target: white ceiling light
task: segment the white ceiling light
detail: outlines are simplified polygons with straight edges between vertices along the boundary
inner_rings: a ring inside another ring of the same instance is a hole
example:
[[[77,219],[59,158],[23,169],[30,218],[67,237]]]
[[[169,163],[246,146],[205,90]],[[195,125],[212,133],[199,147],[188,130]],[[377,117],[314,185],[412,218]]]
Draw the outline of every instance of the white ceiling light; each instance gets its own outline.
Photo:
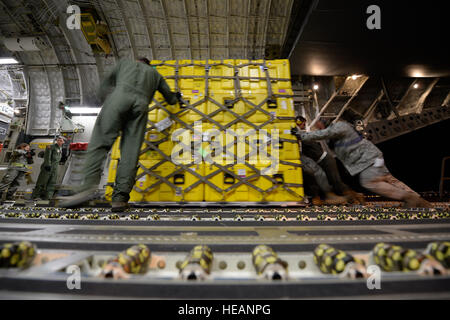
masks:
[[[419,86],[418,82],[417,84],[416,82],[413,86],[414,89],[417,89]]]
[[[95,107],[69,107],[70,112],[76,114],[97,114],[100,112],[101,108]]]
[[[16,59],[12,58],[0,58],[0,65],[13,64],[17,64],[19,63]]]
[[[318,84],[314,84],[313,87],[314,90],[318,90],[319,88]]]

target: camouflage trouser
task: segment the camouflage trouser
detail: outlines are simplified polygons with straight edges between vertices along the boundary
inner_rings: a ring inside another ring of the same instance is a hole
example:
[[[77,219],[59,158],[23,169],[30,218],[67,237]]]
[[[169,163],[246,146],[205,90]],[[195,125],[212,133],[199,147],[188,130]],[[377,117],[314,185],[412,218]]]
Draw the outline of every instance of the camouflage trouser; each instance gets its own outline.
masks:
[[[328,154],[320,163],[318,163],[320,166],[324,171],[328,180],[336,193],[342,195],[343,193],[351,189],[342,181],[340,174],[339,173],[339,172],[336,161],[332,156]]]
[[[366,169],[359,174],[360,184],[365,188],[379,195],[389,198],[397,200],[404,200],[408,196],[412,194],[417,195],[415,196],[420,197],[419,195],[405,184],[394,177],[392,175],[384,165],[380,167],[372,166]]]
[[[9,168],[0,183],[0,197],[7,188],[8,190],[6,196],[7,199],[12,199],[13,196],[16,191],[20,185],[21,181],[24,177],[25,176],[25,172],[15,169]]]
[[[326,175],[324,171],[315,161],[310,158],[306,156],[302,155],[301,158],[302,164],[302,168],[305,173],[315,178],[316,182],[320,188],[324,193],[328,193],[332,191],[332,188],[329,183]]]
[[[303,182],[305,193],[309,196],[313,198],[321,196],[320,195],[320,188],[317,183],[315,177],[308,172],[304,170],[303,171]]]

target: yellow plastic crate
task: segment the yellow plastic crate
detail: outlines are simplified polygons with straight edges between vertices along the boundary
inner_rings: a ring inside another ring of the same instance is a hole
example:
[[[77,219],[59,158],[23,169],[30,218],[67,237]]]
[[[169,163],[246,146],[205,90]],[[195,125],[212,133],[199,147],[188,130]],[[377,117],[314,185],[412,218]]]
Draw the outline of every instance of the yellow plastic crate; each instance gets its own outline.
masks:
[[[291,129],[295,124],[291,122],[276,122],[278,123],[268,124],[257,130],[245,123],[238,123],[233,128],[237,135],[242,137],[243,140],[245,136],[249,143],[245,143],[244,140],[236,144],[236,151],[238,156],[242,158],[244,151],[247,156],[251,151],[250,141],[257,149],[258,161],[261,161],[261,149],[265,139],[269,139],[272,135],[272,130],[277,130],[273,134],[277,134],[280,141],[276,146],[278,150],[278,157],[282,160],[296,160],[300,159],[299,145],[295,136],[291,134]],[[272,143],[266,145],[266,151],[274,157],[276,153],[272,152]],[[262,130],[266,130],[267,134],[266,138]],[[292,140],[292,142],[288,141],[282,141],[282,139]],[[262,125],[259,123],[253,123],[257,126]]]
[[[170,118],[171,114],[162,109],[158,107],[157,107],[148,112],[148,120],[153,123],[155,124],[167,118]],[[168,112],[172,112],[179,106],[175,105],[168,105],[164,106],[170,111]],[[150,105],[154,107],[154,104]]]
[[[265,62],[262,60],[236,60],[229,59],[225,60],[208,60],[210,77],[209,84],[209,90],[234,90],[234,79],[224,79],[214,78],[214,76],[225,77],[232,77],[235,75],[233,66],[237,67],[239,76],[246,77],[255,77],[262,78],[252,80],[246,79],[240,80],[240,88],[248,90],[261,89],[267,89],[267,75],[263,67],[259,65],[251,65],[243,67],[238,66],[249,63],[258,64]],[[207,60],[172,60],[166,61],[154,60],[150,62],[162,76],[166,77],[166,81],[171,88],[175,90],[175,80],[171,77],[174,77],[177,69],[180,76],[191,77],[189,76],[202,77],[206,75],[205,65]],[[267,60],[266,65],[268,69],[269,76],[274,79],[290,79],[290,69],[289,60],[284,59],[278,60]],[[179,87],[186,90],[200,89],[204,91],[205,85],[205,78],[180,78]],[[272,81],[272,87],[273,93],[281,93],[277,90],[284,89],[292,89],[290,81]],[[189,66],[178,67],[185,64],[193,64]]]
[[[264,69],[261,65],[251,65],[239,67],[242,65],[250,63],[251,64],[255,64],[259,63],[260,64],[264,62],[263,60],[236,60],[235,63],[239,68],[238,76],[242,77],[263,78],[265,79],[240,79],[240,90],[258,90],[267,88],[267,84],[266,75]]]
[[[143,160],[139,162],[138,170],[136,177],[136,182],[133,189],[130,193],[130,202],[144,202],[153,195],[154,201],[173,201],[172,197],[172,193],[170,188],[167,184],[162,184],[150,190],[146,190],[148,188],[158,181],[158,179],[145,173],[142,167],[150,169],[151,168],[159,163],[159,161],[151,160]],[[171,163],[166,162],[151,171],[158,175],[165,176],[172,172],[173,166]]]
[[[235,188],[231,188],[228,192],[224,192],[220,193],[208,185],[205,186],[205,201],[220,202],[220,201],[231,202],[252,202],[265,201],[272,202],[295,201],[303,201],[304,193],[303,187],[289,187],[290,191],[282,187],[282,183],[303,184],[302,173],[300,167],[279,164],[275,173],[268,175],[279,183],[275,184],[263,176],[255,177],[249,181],[252,185],[256,186],[263,190],[270,190],[275,185],[279,186],[268,192],[259,192],[250,186],[243,184]],[[214,184],[223,190],[225,190],[240,182],[230,174],[220,171],[209,180]],[[239,177],[252,177],[256,172],[245,164],[237,164],[228,169]],[[219,170],[216,165],[211,165],[205,164],[205,176]],[[252,166],[259,170],[269,167],[267,165],[259,164]],[[291,163],[301,164],[299,160],[294,160]]]
[[[210,92],[210,96],[216,103],[209,101],[207,103],[207,113],[210,114],[219,109],[222,109],[216,104],[218,103],[224,106],[229,110],[239,115],[243,115],[246,111],[245,105],[243,101],[236,101],[235,91],[231,91],[215,90]],[[218,113],[212,117],[213,120],[225,125],[236,119],[236,118],[232,113],[223,110]]]
[[[270,60],[266,61],[268,68],[269,74],[271,78],[282,79],[289,79],[289,81],[273,81],[271,82],[273,93],[277,94],[281,94],[284,92],[279,90],[287,89],[292,90],[292,87],[290,79],[291,75],[290,74],[290,65],[289,60],[285,59],[281,59],[279,60]]]
[[[234,143],[234,139],[226,136],[226,132],[219,129],[216,125],[210,124],[204,124],[203,127],[202,143],[201,154],[205,163],[220,162],[226,159],[226,151],[230,152],[230,160],[235,153],[236,144]],[[222,147],[215,147],[219,145]],[[231,127],[230,130],[234,130]]]
[[[200,134],[195,134],[191,131],[179,125],[176,126],[172,134],[177,133],[177,136],[173,135],[174,139],[173,152],[176,155],[181,154],[180,158],[179,161],[181,161],[181,157],[185,155],[184,151],[181,153],[182,145],[178,142],[183,140],[183,143],[190,146],[185,159],[186,163],[194,162],[195,158],[194,148],[198,147],[198,154],[202,157],[201,161],[206,162],[206,157],[208,157],[208,162],[215,161],[220,161],[227,158],[226,151],[226,147],[230,155],[229,158],[233,160],[229,162],[234,162],[234,157],[236,150],[236,144],[235,137],[231,133],[228,137],[226,131],[222,131],[219,127],[214,124],[208,123],[201,123],[202,126],[194,127]],[[181,135],[177,130],[185,130],[186,136]],[[222,153],[220,153],[220,148],[215,147],[216,143],[222,146]],[[235,129],[233,125],[229,130],[233,133],[235,133]],[[197,143],[195,143],[197,140],[200,144],[199,148]]]
[[[196,154],[194,149],[198,147],[197,156],[203,157],[201,161],[205,161],[206,157],[210,158],[209,162],[225,158],[225,149],[228,144],[228,149],[232,157],[235,152],[235,145],[232,134],[230,135],[231,139],[227,142],[226,132],[219,129],[219,127],[210,123],[200,123],[203,125],[193,128],[200,133],[199,134],[195,134],[190,130],[184,128],[184,127],[177,125],[173,133],[174,144],[173,151],[175,155],[180,155],[180,161],[184,160],[188,163],[194,162]],[[181,152],[182,146],[180,141],[189,146],[187,154]],[[220,148],[214,146],[218,144],[222,146],[222,153],[220,153]],[[177,131],[179,130],[185,130],[185,136]],[[186,159],[182,157],[186,155]]]
[[[292,122],[277,122],[279,123],[269,124],[263,128],[267,131],[270,136],[272,130],[278,130],[278,135],[280,140],[283,139],[293,140],[293,142],[285,141],[280,141],[280,144],[276,147],[278,147],[279,159],[284,160],[296,160],[300,159],[299,145],[295,136],[291,134],[291,128],[296,125]],[[268,153],[272,153],[272,148],[270,144],[267,149]]]
[[[167,180],[174,185],[172,186],[164,182],[163,182],[150,189],[147,189],[161,180],[159,178],[146,174],[142,167],[151,168],[158,164],[158,161],[149,160],[147,161],[140,161],[139,168],[137,174],[138,179],[130,195],[130,202],[156,202],[199,201],[203,201],[204,186],[201,182],[193,189],[183,194],[184,190],[199,180],[192,173],[183,170],[169,177],[177,168],[173,163],[166,162],[153,169],[152,172],[162,177],[168,177]],[[189,167],[200,175],[203,175],[203,165],[194,165]]]
[[[260,129],[256,129],[253,127],[245,123],[239,123],[234,126],[233,130],[237,136],[236,143],[236,154],[240,160],[245,157],[245,161],[249,162],[250,164],[254,164],[258,163],[262,161],[269,161],[270,159],[268,154],[271,153],[271,145],[267,144],[270,134],[271,134],[269,125],[264,126]],[[264,141],[266,141],[266,154],[261,154],[262,150],[264,147]],[[279,148],[279,158],[282,158],[282,152]],[[255,123],[254,125],[259,126],[263,125],[260,123]],[[263,130],[267,130],[267,135],[264,134]],[[299,158],[299,154],[297,154],[297,159]],[[273,153],[272,156],[276,156]]]
[[[179,76],[188,76],[186,77],[195,76],[191,78],[181,78],[179,81],[179,85],[182,90],[203,90],[204,92],[205,86],[205,77],[204,77],[206,73],[205,68],[206,60],[178,60],[178,64],[181,65],[191,64],[192,65],[179,67]],[[193,78],[198,76],[202,76],[199,78]]]
[[[181,90],[184,100],[191,105],[205,99],[204,92],[203,90]],[[182,113],[178,116],[181,120],[189,124],[191,124],[198,120],[202,119],[202,115],[192,110],[189,110]],[[206,100],[200,104],[194,107],[199,111],[204,114],[208,113],[207,112],[207,105]],[[175,112],[177,113],[187,108],[185,106],[181,107],[178,103]]]
[[[152,143],[166,155],[170,157],[172,150],[173,146],[173,142],[171,140],[171,134],[168,136],[155,130],[152,130],[147,132],[144,139]],[[141,149],[141,152],[148,148],[148,150],[141,154],[139,158],[141,160],[146,160],[165,159],[160,153],[155,150],[150,148],[148,144],[144,141],[143,145]]]
[[[234,60],[229,59],[227,60],[208,60],[208,64],[210,65],[209,76],[211,77],[209,80],[209,90],[212,91],[220,90],[221,91],[226,90],[230,90],[234,91],[234,79],[226,79],[214,78],[214,76],[223,77],[234,77],[234,68],[230,67],[235,65]]]
[[[237,137],[236,140],[236,146],[235,148],[236,154],[240,159],[244,157],[249,163],[254,164],[258,162],[259,152],[258,148],[259,146],[258,142],[260,139],[260,131],[243,122],[241,122],[232,127]],[[246,143],[246,141],[253,141],[256,145],[256,150],[251,150],[251,147],[249,143]],[[255,123],[256,126],[260,126],[260,123]],[[250,153],[253,153],[250,159]]]
[[[169,60],[165,61],[159,60],[151,60],[150,65],[154,66],[159,73],[164,77],[169,76],[173,76],[176,74],[177,62],[176,60]]]
[[[294,104],[292,98],[279,97],[272,100],[273,101],[268,101],[261,106],[261,110],[262,109],[266,111],[274,117],[274,122],[284,121],[276,118],[280,117],[287,117],[292,118],[292,122],[295,117]],[[255,105],[260,105],[267,97],[267,91],[263,90],[242,90],[242,96],[249,101]],[[255,123],[264,123],[270,120],[271,118],[269,115],[257,109],[251,116],[247,117],[248,120]],[[246,103],[246,112],[247,112],[255,108],[251,105]],[[286,94],[292,94],[292,91],[286,90],[288,93]]]
[[[245,184],[241,184],[240,186],[231,189],[227,192],[220,193],[207,184],[205,187],[205,201],[245,202],[253,202],[262,201],[264,193],[259,192],[255,189]],[[239,182],[240,181],[231,175],[220,170],[216,165],[212,164],[213,165],[205,164],[205,174],[206,176],[219,170],[219,172],[208,180],[221,189],[226,190]],[[228,170],[241,177],[249,177],[257,173],[244,164],[236,164],[233,166],[228,168]],[[263,177],[259,177],[251,180],[251,184],[256,186],[264,190],[268,189],[270,186],[270,181]],[[258,170],[262,166],[255,165]]]
[[[177,161],[184,164],[188,164],[194,161],[193,149],[194,139],[201,141],[202,138],[201,135],[195,135],[191,130],[184,127],[179,124],[175,124],[171,133],[171,139],[173,143],[171,154],[172,162],[178,165]],[[196,127],[196,130],[202,130],[200,129]]]
[[[273,202],[292,201],[303,201],[304,193],[303,187],[289,187],[289,189],[293,191],[293,193],[286,190],[287,189],[282,188],[280,183],[280,187],[270,192],[265,193],[265,201]],[[290,166],[289,165],[279,164],[279,167],[276,173],[271,176],[281,182],[287,183],[298,184],[303,184],[303,179],[302,172],[300,167]],[[300,160],[289,160],[290,163],[301,164]],[[271,188],[273,185],[271,182],[270,184]]]
[[[261,60],[236,60],[235,63],[239,70],[238,75],[242,77],[261,78],[259,79],[240,79],[240,88],[243,90],[253,90],[268,89],[267,74],[263,66],[261,64],[265,61]],[[266,65],[270,78],[285,79],[290,79],[290,66],[288,60],[284,59],[285,60],[270,60],[266,61]],[[274,93],[279,93],[278,90],[283,89],[292,89],[290,81],[271,81],[272,91]],[[251,65],[239,67],[239,66],[249,63]]]

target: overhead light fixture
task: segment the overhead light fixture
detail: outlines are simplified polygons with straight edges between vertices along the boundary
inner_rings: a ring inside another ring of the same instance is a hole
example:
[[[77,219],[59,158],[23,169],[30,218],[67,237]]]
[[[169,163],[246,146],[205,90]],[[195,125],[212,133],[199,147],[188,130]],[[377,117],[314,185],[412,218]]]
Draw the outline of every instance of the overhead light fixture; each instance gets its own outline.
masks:
[[[420,78],[425,77],[425,71],[426,71],[423,65],[410,65],[406,67],[406,71],[409,77],[416,78]]]
[[[0,65],[16,64],[20,63],[15,59],[13,58],[0,58]]]
[[[314,84],[313,87],[314,90],[318,90],[319,89],[319,85],[318,84]]]
[[[76,114],[97,114],[100,112],[101,108],[95,107],[69,107],[70,112]]]
[[[414,90],[415,89],[419,88],[419,84],[417,83],[416,82],[413,86]]]

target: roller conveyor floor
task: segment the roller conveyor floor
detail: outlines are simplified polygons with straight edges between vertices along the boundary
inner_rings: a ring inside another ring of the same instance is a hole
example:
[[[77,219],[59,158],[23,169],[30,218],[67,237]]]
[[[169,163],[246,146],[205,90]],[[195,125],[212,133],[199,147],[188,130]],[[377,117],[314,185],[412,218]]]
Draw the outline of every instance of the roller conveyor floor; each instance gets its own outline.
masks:
[[[435,209],[404,209],[397,207],[386,207],[386,203],[371,203],[363,207],[228,208],[134,208],[122,213],[112,213],[106,208],[85,208],[74,210],[64,210],[47,207],[22,207],[3,205],[0,214],[0,244],[29,241],[37,247],[37,254],[30,267],[23,269],[0,269],[0,298],[116,298],[219,299],[340,298],[450,298],[450,274],[423,275],[418,272],[381,272],[381,289],[368,289],[367,278],[353,278],[323,273],[315,262],[313,253],[319,244],[327,244],[365,261],[366,266],[375,265],[372,250],[377,243],[387,243],[423,252],[431,242],[450,241],[450,217],[447,203],[435,203]],[[104,265],[119,253],[136,244],[145,244],[151,251],[152,259],[157,258],[159,262],[149,264],[149,270],[141,274],[132,274],[123,279],[106,279],[99,276]],[[252,251],[260,244],[270,246],[287,265],[288,274],[283,279],[265,278],[257,274],[252,259]],[[180,277],[180,265],[195,245],[208,245],[214,256],[210,272],[203,280],[199,278],[184,280]],[[74,266],[81,272],[81,289],[69,289],[67,283]]]

